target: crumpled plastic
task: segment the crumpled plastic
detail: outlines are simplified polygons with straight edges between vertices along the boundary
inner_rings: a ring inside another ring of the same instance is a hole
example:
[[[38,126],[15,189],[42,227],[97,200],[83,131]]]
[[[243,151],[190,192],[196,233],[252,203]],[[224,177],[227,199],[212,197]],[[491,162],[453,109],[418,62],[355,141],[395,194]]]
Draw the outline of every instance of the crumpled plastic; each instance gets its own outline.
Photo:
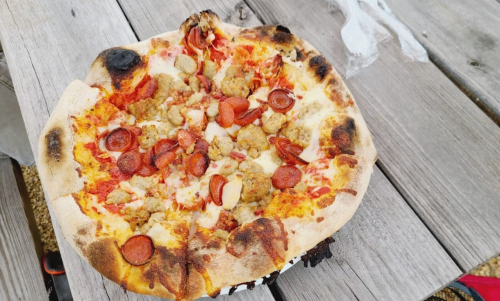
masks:
[[[0,137],[0,152],[9,156],[15,159],[22,165],[33,165],[35,162],[33,154],[29,142],[25,126],[13,87],[3,53],[0,51]]]
[[[400,43],[402,52],[409,61],[429,62],[427,51],[414,37],[408,28],[396,18],[384,0],[325,0],[338,7],[344,16],[346,20],[341,31],[341,35],[348,52],[348,62],[346,70],[346,79],[357,73],[361,69],[370,65],[379,57],[378,43],[388,41],[392,39],[391,34],[388,29],[397,35]]]

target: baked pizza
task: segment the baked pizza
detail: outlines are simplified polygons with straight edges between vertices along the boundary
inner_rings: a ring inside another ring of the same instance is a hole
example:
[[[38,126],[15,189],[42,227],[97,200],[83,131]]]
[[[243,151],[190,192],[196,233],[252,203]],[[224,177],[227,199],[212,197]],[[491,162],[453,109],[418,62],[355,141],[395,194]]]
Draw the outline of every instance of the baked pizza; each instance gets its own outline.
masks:
[[[65,237],[78,253],[103,275],[130,291],[173,299],[193,299],[203,295],[216,296],[225,288],[246,284],[280,270],[289,262],[328,238],[352,217],[366,191],[377,155],[369,131],[350,93],[332,66],[317,50],[282,26],[264,26],[246,29],[223,23],[212,11],[205,11],[189,17],[177,31],[166,33],[138,43],[103,51],[93,63],[85,82],[76,80],[67,87],[40,136],[38,166],[46,191]]]

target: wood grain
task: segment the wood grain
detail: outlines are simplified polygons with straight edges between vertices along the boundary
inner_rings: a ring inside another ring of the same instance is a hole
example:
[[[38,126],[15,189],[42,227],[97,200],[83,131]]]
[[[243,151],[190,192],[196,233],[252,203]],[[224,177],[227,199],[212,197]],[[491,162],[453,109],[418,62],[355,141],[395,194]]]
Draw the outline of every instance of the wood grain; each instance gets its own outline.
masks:
[[[335,291],[335,300],[372,300],[421,299],[461,274],[459,269],[396,191],[381,172],[377,169],[372,180],[371,187],[360,210],[352,221],[347,224],[336,237],[339,241],[333,244],[334,259],[313,269],[300,267],[301,263],[284,274],[279,282],[279,287],[286,299],[299,300],[331,300]],[[138,6],[153,7],[162,12],[171,4],[162,4],[158,1],[119,0],[138,36],[159,34],[152,29],[167,31],[177,26],[192,10],[178,8],[165,18],[155,18],[156,11],[146,11]],[[210,6],[224,20],[228,20],[243,5],[235,1],[217,1],[217,5],[211,3],[203,2],[205,6],[197,6],[195,12]],[[258,20],[244,5],[244,12],[248,14],[247,19],[255,20],[244,25],[255,26]],[[194,1],[183,1],[188,8]]]
[[[398,190],[464,270],[469,270],[500,252],[500,234],[497,230],[500,226],[500,203],[497,198],[500,188],[500,129],[449,80],[433,64],[405,63],[396,43],[381,44],[381,55],[375,63],[346,82],[354,96],[373,134],[379,155],[379,164]],[[250,0],[249,4],[267,24],[281,23],[316,46],[337,69],[344,69],[347,61],[340,32],[344,19],[338,11],[334,11],[324,2],[318,0],[277,2]]]
[[[332,236],[336,240],[331,246],[333,257],[315,268],[306,268],[300,263],[281,276],[278,281],[280,292],[286,300],[313,300],[313,295],[315,300],[420,300],[427,296],[460,275],[462,273],[423,224],[409,207],[383,174],[376,167],[368,190],[360,207],[353,218],[337,233]]]
[[[37,254],[33,239],[23,205],[23,200],[19,191],[14,172],[12,163],[10,159],[0,159],[0,300],[38,300],[47,299],[48,295],[43,280],[40,259]]]
[[[61,94],[70,81],[76,78],[84,79],[93,60],[105,48],[131,43],[137,41],[117,3],[113,1],[58,1],[0,0],[0,32],[3,46],[11,72],[12,77],[32,148],[34,153],[37,153],[37,142],[39,134]],[[74,300],[111,300],[144,300],[148,299],[131,293],[127,294],[117,285],[110,285],[73,250],[64,239],[59,226],[49,206],[55,232],[64,262]]]
[[[413,32],[416,37],[428,50],[431,58],[434,62],[460,85],[472,93],[471,98],[493,113],[497,123],[500,119],[500,99],[498,95],[500,91],[500,31],[500,6],[498,2],[487,0],[481,0],[472,2],[444,0],[435,1],[431,0],[418,0],[402,1],[388,0],[387,3],[397,17],[403,21]]]

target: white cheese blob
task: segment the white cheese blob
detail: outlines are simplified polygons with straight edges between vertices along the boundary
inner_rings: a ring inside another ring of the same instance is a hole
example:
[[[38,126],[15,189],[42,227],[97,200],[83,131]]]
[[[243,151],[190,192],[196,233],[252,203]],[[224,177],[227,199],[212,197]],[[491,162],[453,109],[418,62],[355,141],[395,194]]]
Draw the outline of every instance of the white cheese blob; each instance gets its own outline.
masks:
[[[205,130],[205,140],[210,144],[215,136],[222,137],[227,137],[228,135],[225,129],[221,127],[215,122],[209,122]]]
[[[182,71],[174,67],[174,64],[176,55],[167,56],[163,57],[159,55],[155,54],[150,56],[148,65],[150,69],[149,70],[148,75],[153,76],[157,74],[164,73],[174,77],[174,79],[178,78],[178,74]]]
[[[228,67],[232,65],[232,59],[230,58],[223,63],[221,67],[216,74],[212,79],[215,82],[217,87],[220,88],[221,86],[221,82],[224,78],[226,76],[225,74]]]
[[[119,185],[121,189],[134,194],[138,197],[136,198],[142,199],[145,197],[146,191],[136,187],[129,185],[131,184],[127,181],[121,181],[119,184]]]
[[[222,200],[223,204],[222,207],[227,210],[229,210],[233,209],[236,205],[240,198],[242,187],[242,179],[239,177],[234,177],[233,179],[224,185],[222,195]]]
[[[202,227],[210,229],[210,228],[214,227],[218,220],[220,212],[223,208],[220,206],[218,206],[213,203],[210,203],[206,205],[206,207],[205,212],[202,212],[196,221],[197,224]]]
[[[204,115],[204,111],[200,110],[192,109],[193,110],[189,110],[186,115],[186,119],[189,127],[196,127],[202,124],[203,123]]]
[[[176,237],[175,236],[171,234],[172,229],[168,224],[164,226],[161,222],[159,223],[155,223],[147,233],[147,235],[151,237],[154,240],[155,244],[163,246],[168,246],[177,245],[178,241]]]
[[[257,163],[263,167],[265,173],[271,174],[272,175],[279,166],[280,165],[278,165],[272,161],[271,150],[265,150],[267,151],[262,151],[259,157],[253,160],[256,164]]]

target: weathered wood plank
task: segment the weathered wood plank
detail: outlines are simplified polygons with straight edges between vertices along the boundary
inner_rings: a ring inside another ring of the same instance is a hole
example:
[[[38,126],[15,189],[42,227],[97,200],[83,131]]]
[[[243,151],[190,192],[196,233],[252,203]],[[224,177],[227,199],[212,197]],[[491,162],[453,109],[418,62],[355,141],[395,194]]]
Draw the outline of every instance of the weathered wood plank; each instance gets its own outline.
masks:
[[[352,220],[332,237],[336,240],[331,246],[333,257],[315,268],[306,268],[300,263],[281,276],[278,281],[280,292],[288,300],[312,300],[312,295],[317,300],[420,300],[427,296],[460,275],[461,271],[453,262],[422,222],[418,218],[382,173],[376,168],[368,190],[362,203]]]
[[[0,159],[0,300],[40,300],[48,298],[42,275],[40,259],[37,254],[29,224],[23,205],[23,200],[17,185],[16,178],[11,159]]]
[[[373,65],[365,69],[347,82],[374,136],[379,155],[379,164],[424,222],[454,257],[463,269],[468,270],[500,252],[500,234],[497,230],[500,226],[500,204],[498,200],[500,169],[500,129],[482,112],[449,80],[433,64],[407,63],[403,61],[397,43],[381,44],[382,55]],[[316,46],[338,69],[345,68],[346,62],[340,32],[344,19],[339,12],[331,11],[326,3],[318,0],[311,0],[306,3],[299,1],[273,2],[250,0],[249,5],[269,24],[281,23]]]
[[[37,142],[39,134],[61,94],[69,82],[76,78],[84,79],[93,60],[104,48],[136,42],[136,38],[118,5],[115,1],[60,1],[42,2],[7,0],[0,0],[0,34],[19,102],[33,151],[37,154]],[[107,282],[84,261],[77,254],[64,239],[59,226],[49,206],[54,228],[64,262],[74,300],[110,300],[110,296],[117,300],[149,300],[131,293],[126,294],[118,286]]]
[[[356,296],[363,300],[379,299],[384,300],[424,297],[461,274],[459,269],[383,175],[377,169],[372,181],[370,189],[360,210],[352,221],[335,236],[338,240],[332,247],[336,257],[327,264],[323,264],[314,269],[305,269],[297,266],[282,276],[279,284],[283,294],[288,298],[296,300],[318,300],[333,299],[332,292],[335,292],[335,300],[355,300]],[[254,26],[259,24],[252,12],[248,11],[246,6],[236,1],[205,2],[191,10],[191,1],[184,1],[185,7],[179,7],[162,18],[155,17],[157,11],[166,12],[166,8],[174,5],[152,0],[148,1],[119,0],[136,33],[142,38],[157,34],[156,30],[166,31],[174,29],[188,15],[208,7],[212,8],[224,20],[230,20],[233,15],[239,16],[238,8],[243,7],[243,15],[250,21],[242,26]],[[141,5],[145,7],[156,7],[156,12],[139,9]]]
[[[500,26],[500,3],[491,0],[467,1],[456,1],[446,0],[402,1],[388,0],[387,2],[395,14],[399,18],[410,28],[421,43],[428,49],[431,59],[454,80],[472,93],[472,98],[494,114],[497,121],[500,121],[500,99],[498,95],[500,91],[500,31],[497,30]]]

